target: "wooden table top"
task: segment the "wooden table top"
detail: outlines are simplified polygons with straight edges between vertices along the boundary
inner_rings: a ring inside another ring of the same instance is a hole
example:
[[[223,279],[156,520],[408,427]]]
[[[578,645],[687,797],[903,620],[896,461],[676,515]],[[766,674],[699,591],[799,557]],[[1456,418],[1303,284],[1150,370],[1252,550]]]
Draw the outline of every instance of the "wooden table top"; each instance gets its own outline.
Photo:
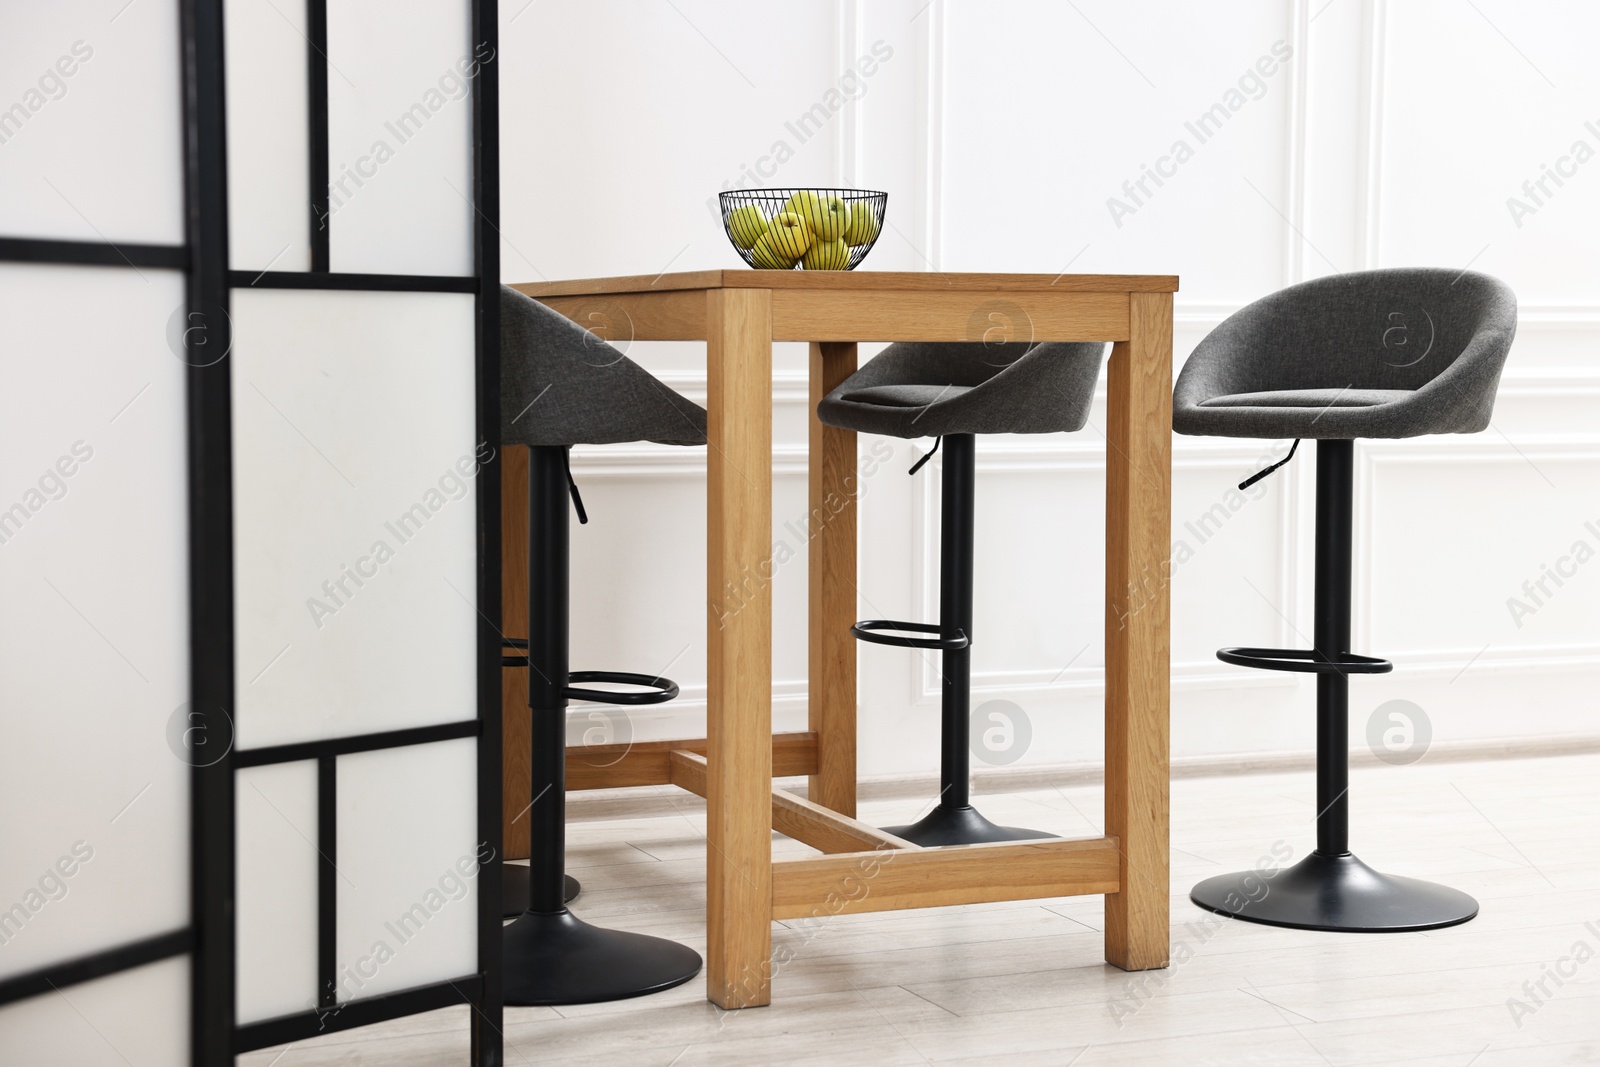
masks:
[[[1093,293],[1177,292],[1179,277],[1170,275],[1046,274],[947,272],[755,270],[749,268],[668,273],[652,276],[642,275],[511,284],[516,290],[534,298],[565,296],[743,288],[805,290],[928,292],[953,291],[1032,292],[1043,291]]]

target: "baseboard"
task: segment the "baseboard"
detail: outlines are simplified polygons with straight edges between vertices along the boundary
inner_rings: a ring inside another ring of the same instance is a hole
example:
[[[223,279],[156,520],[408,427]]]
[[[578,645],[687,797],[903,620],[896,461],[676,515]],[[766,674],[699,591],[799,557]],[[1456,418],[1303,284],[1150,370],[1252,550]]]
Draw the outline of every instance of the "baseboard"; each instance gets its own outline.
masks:
[[[703,800],[669,785],[642,788],[586,791],[568,794],[567,810],[570,821],[607,820],[696,813],[703,810]],[[1600,753],[1600,733],[1444,742],[1433,744],[1419,763],[1445,763],[1544,758]],[[1020,792],[1061,787],[1096,785],[1104,782],[1103,762],[978,769],[970,777],[974,795]],[[1178,757],[1172,760],[1171,775],[1174,779],[1300,772],[1310,772],[1316,765],[1313,751],[1279,752]],[[863,777],[858,786],[858,798],[866,801],[927,798],[939,790],[936,774]],[[1385,765],[1365,746],[1350,751],[1350,766],[1359,768]],[[779,786],[804,791],[805,778],[778,779]]]

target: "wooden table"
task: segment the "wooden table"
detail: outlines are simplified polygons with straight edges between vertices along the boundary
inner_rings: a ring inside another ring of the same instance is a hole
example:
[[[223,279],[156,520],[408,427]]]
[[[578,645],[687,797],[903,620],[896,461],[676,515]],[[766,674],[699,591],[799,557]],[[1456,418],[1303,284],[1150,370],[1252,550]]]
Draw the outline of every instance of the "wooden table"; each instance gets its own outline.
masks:
[[[1079,894],[1106,895],[1105,959],[1128,971],[1164,967],[1168,961],[1168,786],[1171,353],[1173,276],[1138,276],[762,271],[744,269],[526,284],[515,287],[582,324],[626,322],[637,340],[704,340],[708,355],[708,709],[706,738],[633,744],[605,754],[588,747],[568,760],[568,789],[675,784],[707,799],[708,999],[727,1009],[769,1004],[773,919]],[[856,542],[856,434],[817,422],[814,404],[857,367],[857,341],[976,340],[1110,341],[1106,515],[1106,831],[1102,837],[922,849],[856,820]],[[809,542],[809,731],[774,736],[771,726],[772,342],[810,342],[810,507],[833,515]],[[816,847],[822,856],[772,861],[773,829]],[[809,775],[809,800],[771,788],[773,776]]]

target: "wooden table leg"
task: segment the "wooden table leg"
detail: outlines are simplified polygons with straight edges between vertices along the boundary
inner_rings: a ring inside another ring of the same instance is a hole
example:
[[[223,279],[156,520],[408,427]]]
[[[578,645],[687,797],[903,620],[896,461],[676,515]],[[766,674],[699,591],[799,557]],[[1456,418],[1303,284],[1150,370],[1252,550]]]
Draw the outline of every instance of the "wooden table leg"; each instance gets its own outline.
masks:
[[[771,584],[772,344],[770,292],[759,289],[718,289],[707,292],[708,410],[708,568],[707,997],[728,1010],[770,1004],[771,905]]]
[[[811,343],[810,348],[808,555],[809,604],[808,608],[809,656],[808,709],[810,730],[817,734],[817,772],[809,777],[809,800],[848,816],[856,815],[856,642],[849,629],[856,622],[857,540],[856,500],[860,491],[855,432],[822,425],[815,411],[822,397],[845,380],[857,367],[856,343]]]
[[[502,671],[503,854],[505,858],[526,858],[530,855],[531,753],[531,715],[528,703],[527,668],[509,668]],[[502,612],[500,629],[503,637],[527,638],[529,542],[528,487],[529,449],[524,446],[504,446],[501,454],[502,544]]]
[[[1130,340],[1115,344],[1109,368],[1106,569],[1106,833],[1120,842],[1119,892],[1106,896],[1106,961],[1129,971],[1165,967],[1169,957],[1169,643],[1172,297],[1170,293],[1131,293]]]

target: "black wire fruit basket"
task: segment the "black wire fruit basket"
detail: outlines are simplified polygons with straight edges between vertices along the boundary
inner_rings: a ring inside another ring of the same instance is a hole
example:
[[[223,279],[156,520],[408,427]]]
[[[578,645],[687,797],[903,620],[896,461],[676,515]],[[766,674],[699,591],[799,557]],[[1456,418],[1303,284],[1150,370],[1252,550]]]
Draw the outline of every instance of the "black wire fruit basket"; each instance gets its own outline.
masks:
[[[886,209],[887,193],[867,190],[828,188],[769,188],[731,191],[720,193],[722,222],[729,239],[747,264],[758,269],[852,270],[864,260],[881,233]]]

